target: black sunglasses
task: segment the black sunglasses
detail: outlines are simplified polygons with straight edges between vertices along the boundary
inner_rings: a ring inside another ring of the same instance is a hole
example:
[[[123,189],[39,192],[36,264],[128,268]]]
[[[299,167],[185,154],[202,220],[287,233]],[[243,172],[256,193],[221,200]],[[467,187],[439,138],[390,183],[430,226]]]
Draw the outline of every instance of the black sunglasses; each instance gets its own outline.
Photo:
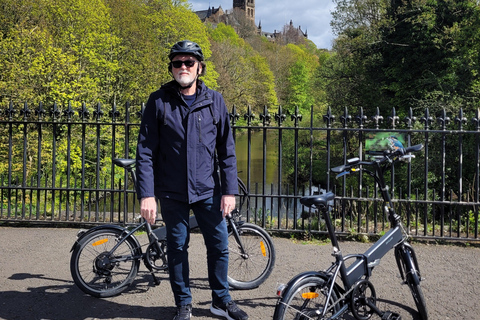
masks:
[[[177,61],[172,61],[171,64],[174,68],[181,68],[183,64],[187,67],[189,68],[194,66],[196,62],[197,61],[191,60],[182,61],[180,60],[175,60]]]

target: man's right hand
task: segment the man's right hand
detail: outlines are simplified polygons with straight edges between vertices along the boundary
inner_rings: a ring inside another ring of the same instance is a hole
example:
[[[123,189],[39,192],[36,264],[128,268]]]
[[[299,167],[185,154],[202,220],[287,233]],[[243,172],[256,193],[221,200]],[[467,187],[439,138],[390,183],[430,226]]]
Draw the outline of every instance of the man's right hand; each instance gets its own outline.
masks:
[[[156,219],[157,209],[157,203],[155,197],[148,197],[146,198],[142,198],[140,201],[140,213],[143,218],[150,224],[154,224]]]

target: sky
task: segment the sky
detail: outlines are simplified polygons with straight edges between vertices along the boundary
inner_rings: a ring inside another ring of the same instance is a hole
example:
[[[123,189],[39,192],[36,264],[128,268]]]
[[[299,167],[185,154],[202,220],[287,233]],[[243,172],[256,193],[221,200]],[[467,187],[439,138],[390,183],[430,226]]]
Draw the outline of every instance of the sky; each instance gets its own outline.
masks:
[[[255,24],[258,25],[261,21],[262,31],[268,32],[282,31],[285,24],[289,24],[291,19],[295,27],[300,26],[303,31],[308,33],[308,38],[315,43],[318,48],[323,49],[331,49],[334,36],[330,27],[331,13],[335,8],[334,0],[300,0],[296,1],[288,0],[256,0],[255,3],[256,10],[255,15]],[[192,6],[194,11],[206,10],[210,7],[217,7],[221,6],[223,10],[229,10],[233,8],[233,0],[188,0]]]

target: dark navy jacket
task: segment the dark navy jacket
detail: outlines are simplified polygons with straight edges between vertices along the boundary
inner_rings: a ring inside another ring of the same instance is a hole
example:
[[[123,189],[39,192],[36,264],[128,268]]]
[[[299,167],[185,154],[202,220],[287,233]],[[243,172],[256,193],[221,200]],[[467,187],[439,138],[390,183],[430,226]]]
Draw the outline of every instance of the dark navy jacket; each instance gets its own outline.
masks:
[[[158,198],[166,197],[190,203],[206,199],[220,192],[225,195],[238,193],[237,173],[235,151],[235,146],[230,126],[228,111],[223,98],[221,94],[206,87],[202,82],[198,80],[197,98],[190,108],[186,104],[181,95],[176,81],[171,81],[150,95],[143,114],[138,139],[136,160],[137,184],[137,195],[139,199],[154,196]],[[218,173],[217,162],[219,167],[220,177]]]

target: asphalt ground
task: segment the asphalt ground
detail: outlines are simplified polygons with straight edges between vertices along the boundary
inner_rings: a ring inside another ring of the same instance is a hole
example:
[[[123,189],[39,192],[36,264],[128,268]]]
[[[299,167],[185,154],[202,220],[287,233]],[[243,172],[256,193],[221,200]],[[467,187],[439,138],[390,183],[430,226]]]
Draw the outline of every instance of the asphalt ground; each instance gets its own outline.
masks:
[[[157,286],[152,285],[151,277],[142,263],[136,280],[128,290],[115,297],[100,299],[85,294],[76,287],[69,273],[70,250],[78,230],[63,228],[38,228],[0,227],[0,319],[172,319],[175,311],[172,295],[166,274],[158,274],[163,281]],[[422,286],[431,320],[456,319],[480,319],[480,249],[475,246],[441,245],[420,243],[414,243],[424,280]],[[275,293],[278,283],[285,283],[299,272],[326,269],[332,262],[331,245],[310,242],[306,244],[290,239],[274,237],[277,259],[274,271],[267,281],[257,289],[242,291],[231,291],[232,298],[249,314],[249,319],[272,319],[277,299]],[[393,255],[390,251],[382,260],[380,266],[376,267],[370,280],[374,284],[380,309],[398,312],[404,320],[419,319],[408,287],[401,285]],[[192,235],[190,247],[190,261],[193,298],[193,319],[221,319],[209,313],[210,297],[206,273],[205,247],[199,233]],[[343,253],[362,253],[368,248],[369,244],[342,240],[340,246]],[[372,319],[380,319],[374,315]]]

